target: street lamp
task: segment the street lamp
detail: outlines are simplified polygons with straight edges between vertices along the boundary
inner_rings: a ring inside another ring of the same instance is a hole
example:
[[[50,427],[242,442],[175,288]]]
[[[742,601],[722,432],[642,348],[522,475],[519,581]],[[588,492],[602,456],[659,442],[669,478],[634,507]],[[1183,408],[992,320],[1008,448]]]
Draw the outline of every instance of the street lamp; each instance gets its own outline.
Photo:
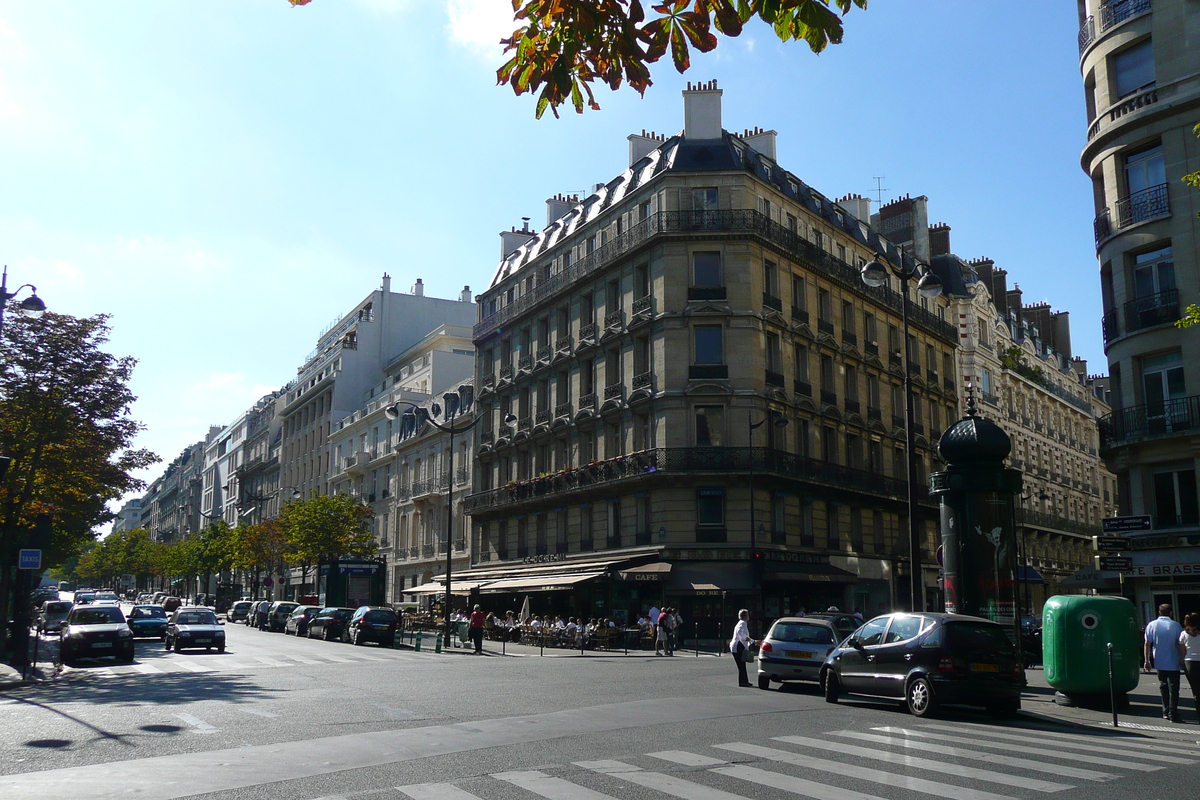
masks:
[[[4,314],[8,301],[14,299],[21,290],[28,287],[31,291],[30,296],[26,298],[19,304],[22,314],[29,318],[34,319],[40,318],[44,312],[46,307],[44,303],[36,294],[36,287],[31,284],[24,284],[11,292],[7,291],[7,267],[5,264],[0,280],[0,332],[3,328]]]
[[[885,254],[877,252],[872,260],[861,269],[861,278],[867,286],[876,288],[886,286],[890,274],[895,276],[901,284],[902,354],[903,384],[905,396],[905,443],[907,463],[907,509],[909,529],[911,610],[917,612],[924,611],[924,584],[921,557],[921,531],[917,514],[917,472],[913,429],[914,413],[914,396],[911,380],[910,364],[911,360],[908,311],[909,299],[909,282],[918,277],[917,291],[920,296],[931,299],[941,295],[942,283],[930,269],[901,250],[898,264],[892,263]]]
[[[385,416],[391,420],[397,419],[403,413],[428,423],[449,435],[448,447],[450,455],[447,495],[446,530],[446,555],[444,623],[444,646],[448,649],[451,645],[452,566],[454,459],[454,437],[458,433],[467,431],[482,419],[482,414],[464,424],[456,426],[455,421],[461,412],[473,405],[473,386],[468,384],[459,385],[457,392],[448,392],[443,395],[443,406],[439,407],[436,402],[427,408],[408,401],[399,401],[385,409]],[[441,413],[444,407],[446,424],[437,423],[433,417]],[[515,422],[516,418],[511,413],[506,416],[505,423]],[[408,406],[411,410],[402,413],[400,405]]]
[[[752,577],[755,587],[755,610],[760,626],[764,621],[764,599],[761,574],[758,574],[761,560],[757,547],[757,535],[755,503],[753,434],[755,430],[769,422],[774,427],[782,429],[789,424],[789,420],[783,415],[769,408],[766,416],[758,422],[753,421],[753,411],[748,411],[747,415],[749,451],[748,466],[748,478],[750,502],[750,542]]]

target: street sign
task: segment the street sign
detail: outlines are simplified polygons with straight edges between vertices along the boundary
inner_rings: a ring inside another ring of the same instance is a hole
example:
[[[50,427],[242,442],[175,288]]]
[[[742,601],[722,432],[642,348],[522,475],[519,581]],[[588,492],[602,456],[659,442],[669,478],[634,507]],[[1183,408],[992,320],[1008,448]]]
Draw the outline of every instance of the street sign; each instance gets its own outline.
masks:
[[[1152,529],[1151,518],[1148,514],[1135,516],[1115,517],[1102,519],[1102,529],[1104,533],[1118,533],[1140,531],[1148,531]]]
[[[42,552],[40,549],[21,549],[19,552],[19,561],[18,566],[20,569],[41,570]]]
[[[262,583],[264,587],[269,588],[273,586],[273,580],[269,577],[265,577]]]
[[[1129,543],[1126,539],[1119,537],[1093,536],[1093,549],[1097,551],[1110,553],[1119,552],[1129,548]]]
[[[1132,558],[1120,556],[1096,556],[1095,559],[1097,570],[1105,571],[1128,572],[1132,570]]]

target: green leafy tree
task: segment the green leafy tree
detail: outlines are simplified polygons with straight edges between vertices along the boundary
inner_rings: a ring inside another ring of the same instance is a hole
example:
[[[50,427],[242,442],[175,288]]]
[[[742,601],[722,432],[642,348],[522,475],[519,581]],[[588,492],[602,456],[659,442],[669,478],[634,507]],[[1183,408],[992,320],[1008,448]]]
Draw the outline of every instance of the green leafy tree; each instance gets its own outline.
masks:
[[[93,527],[112,518],[106,503],[144,485],[130,474],[159,460],[149,451],[131,448],[135,436],[143,427],[128,415],[135,398],[127,386],[136,360],[104,352],[109,329],[106,315],[81,318],[48,312],[38,319],[22,318],[12,307],[6,315],[0,345],[0,452],[13,460],[0,485],[0,619],[6,619],[17,552],[27,542],[38,514],[48,514],[52,524],[44,555],[50,565],[61,564],[94,539]]]
[[[255,597],[259,596],[259,582],[261,573],[271,571],[276,565],[281,564],[290,547],[281,521],[276,517],[256,524],[240,526],[232,531],[233,567],[249,572],[251,583],[251,594]]]
[[[290,562],[301,567],[303,579],[306,583],[308,569],[321,562],[329,562],[338,557],[372,555],[375,551],[375,541],[371,532],[372,511],[348,495],[323,495],[287,504],[280,517],[288,548]]]
[[[707,53],[718,47],[718,34],[730,38],[739,36],[747,23],[756,18],[769,25],[782,42],[804,41],[815,54],[843,40],[843,17],[854,5],[865,10],[868,0],[665,0],[648,8],[639,0],[511,0],[517,27],[511,36],[500,41],[510,58],[497,71],[498,83],[509,85],[517,95],[537,92],[536,115],[539,119],[548,108],[557,116],[559,107],[568,102],[581,114],[586,106],[598,110],[591,83],[598,80],[616,91],[624,81],[641,95],[652,83],[649,66],[668,53],[677,72],[683,73],[691,66],[691,48]],[[287,0],[294,6],[306,5],[312,0]]]

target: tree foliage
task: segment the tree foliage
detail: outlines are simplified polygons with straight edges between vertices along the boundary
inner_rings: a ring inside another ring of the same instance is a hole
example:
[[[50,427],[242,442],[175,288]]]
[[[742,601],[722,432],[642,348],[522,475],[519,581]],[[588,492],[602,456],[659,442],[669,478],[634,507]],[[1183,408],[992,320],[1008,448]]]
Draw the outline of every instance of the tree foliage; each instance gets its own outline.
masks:
[[[577,113],[599,108],[591,86],[597,80],[616,90],[625,82],[642,95],[652,83],[649,67],[669,52],[674,69],[683,74],[691,65],[691,49],[707,53],[718,47],[718,34],[731,38],[739,36],[747,23],[756,18],[769,25],[781,41],[804,41],[815,54],[843,40],[842,17],[854,6],[865,9],[868,0],[664,0],[647,8],[640,0],[511,0],[517,27],[509,37],[500,41],[510,58],[497,71],[498,84],[508,84],[516,94],[537,93],[536,115],[539,119],[548,108],[558,117],[558,108],[569,101]],[[306,5],[312,0],[288,0],[294,6]]]
[[[360,556],[374,554],[375,542],[371,530],[372,511],[348,495],[322,495],[288,504],[284,509],[280,519],[288,546],[289,562],[309,565],[346,555]]]

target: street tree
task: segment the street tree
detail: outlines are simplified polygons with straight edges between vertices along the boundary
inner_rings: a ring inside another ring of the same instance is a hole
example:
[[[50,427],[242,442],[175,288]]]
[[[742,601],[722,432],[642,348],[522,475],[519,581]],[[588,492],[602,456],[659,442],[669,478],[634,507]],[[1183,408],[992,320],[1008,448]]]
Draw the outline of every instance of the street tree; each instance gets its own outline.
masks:
[[[13,459],[0,484],[0,620],[7,617],[17,552],[29,539],[39,515],[49,515],[49,534],[43,546],[45,560],[52,567],[81,552],[94,538],[93,527],[112,518],[106,504],[144,485],[131,474],[159,460],[154,454],[131,446],[142,425],[128,415],[134,398],[128,385],[136,360],[104,352],[109,330],[107,315],[82,318],[49,312],[35,320],[10,312],[6,316],[0,343],[0,453]]]
[[[718,34],[730,38],[740,36],[747,23],[756,18],[767,24],[782,42],[804,41],[815,54],[843,40],[843,18],[854,5],[865,10],[868,0],[665,0],[648,8],[639,0],[511,0],[517,29],[498,43],[510,57],[497,71],[498,84],[510,86],[516,94],[537,93],[536,115],[539,119],[548,108],[558,117],[558,108],[569,101],[578,114],[586,107],[600,109],[591,87],[596,80],[617,91],[624,81],[641,95],[652,84],[650,66],[669,52],[673,66],[682,75],[691,65],[690,51],[709,52],[718,47]],[[287,0],[294,6],[306,5],[312,0]]]
[[[343,556],[363,556],[375,553],[375,541],[371,532],[372,510],[364,506],[351,496],[338,494],[318,496],[288,504],[280,517],[288,545],[288,561],[302,569],[302,582],[306,582],[308,570],[317,564],[326,563]]]
[[[288,541],[281,521],[277,518],[272,518],[253,525],[242,525],[232,531],[232,567],[249,572],[251,583],[251,596],[259,597],[260,575],[265,572],[270,573],[281,565],[288,550]]]

